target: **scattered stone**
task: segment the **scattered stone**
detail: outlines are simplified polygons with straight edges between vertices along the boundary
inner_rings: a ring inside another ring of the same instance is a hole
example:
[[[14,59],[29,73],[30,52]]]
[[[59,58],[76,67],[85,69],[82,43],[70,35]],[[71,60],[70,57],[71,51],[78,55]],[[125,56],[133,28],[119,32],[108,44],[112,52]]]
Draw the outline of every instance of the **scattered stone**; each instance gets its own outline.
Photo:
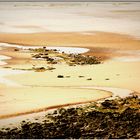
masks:
[[[62,75],[58,75],[57,78],[64,78],[64,76]]]
[[[102,108],[114,109],[118,109],[118,107],[116,103],[110,100],[106,100],[102,103],[100,104],[104,107]]]
[[[33,55],[33,57],[37,59],[37,58],[41,58],[41,55],[37,54]]]
[[[17,48],[15,48],[14,51],[19,51],[19,49]]]
[[[69,66],[84,65],[100,64],[101,62],[100,60],[102,59],[99,57],[92,56],[88,56],[80,54],[67,54],[64,52],[61,53],[54,49],[50,50],[48,50],[45,48],[44,47],[42,48],[31,50],[36,53],[38,53],[32,56],[33,57],[39,59],[41,58],[45,60],[50,64],[57,64],[59,62],[64,63],[62,62],[66,62]],[[60,60],[54,60],[53,57],[59,57],[63,59]],[[43,50],[45,49],[45,51]]]
[[[86,56],[79,54],[77,55],[69,55],[70,59],[71,57],[70,61],[78,65],[85,65],[89,64],[90,65],[94,64],[98,64],[102,63],[100,62],[98,57],[92,56]]]
[[[47,70],[53,70],[57,68],[51,67],[48,66]]]
[[[46,71],[46,68],[42,67],[38,67],[40,68],[34,68],[35,72],[42,72]]]
[[[107,80],[111,80],[108,78],[104,79]]]
[[[88,78],[87,80],[92,80],[92,78]]]
[[[83,78],[85,76],[80,76],[82,75],[78,76],[79,78]]]
[[[77,66],[75,64],[71,63],[69,63],[69,66]]]
[[[57,61],[53,61],[52,64],[57,64],[58,62]]]

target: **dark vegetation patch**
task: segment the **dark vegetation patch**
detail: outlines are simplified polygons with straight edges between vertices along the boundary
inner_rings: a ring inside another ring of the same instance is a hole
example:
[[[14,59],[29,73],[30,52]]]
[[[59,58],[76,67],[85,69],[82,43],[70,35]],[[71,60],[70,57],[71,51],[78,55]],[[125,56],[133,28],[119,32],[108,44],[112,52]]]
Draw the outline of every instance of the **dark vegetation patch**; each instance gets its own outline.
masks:
[[[67,138],[72,139],[93,139],[95,138],[100,139],[104,138],[108,139],[115,138],[121,139],[126,138],[140,139],[140,98],[137,97],[139,96],[132,96],[121,99],[123,98],[118,98],[111,100],[106,100],[100,103],[98,103],[94,102],[88,105],[82,106],[84,107],[68,108],[69,109],[62,108],[55,110],[52,114],[48,114],[45,116],[45,120],[41,123],[37,122],[30,122],[22,121],[20,128],[14,127],[16,128],[11,128],[1,129],[0,132],[0,138],[3,139],[43,139],[41,138],[48,139],[63,139]]]

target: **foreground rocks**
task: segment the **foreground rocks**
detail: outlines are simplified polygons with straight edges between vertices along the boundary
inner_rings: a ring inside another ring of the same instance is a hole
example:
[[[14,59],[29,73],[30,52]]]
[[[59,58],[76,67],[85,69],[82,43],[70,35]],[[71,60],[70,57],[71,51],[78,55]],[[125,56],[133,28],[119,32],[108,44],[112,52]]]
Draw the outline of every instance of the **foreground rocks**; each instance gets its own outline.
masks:
[[[84,107],[70,108],[67,109],[63,108],[56,110],[51,114],[47,114],[44,121],[42,123],[32,122],[27,122],[23,121],[20,128],[6,129],[0,131],[0,138],[3,139],[9,139],[7,138],[14,139],[31,139],[29,138],[36,139],[43,139],[41,138],[55,139],[60,138],[58,139],[63,139],[67,138],[72,139],[93,139],[95,138],[100,139],[104,138],[108,139],[115,138],[121,139],[128,138],[139,139],[140,137],[140,99],[136,96],[132,96],[123,99],[119,98],[117,98],[113,100],[105,100],[104,102],[100,103],[92,103],[89,105],[85,105]]]

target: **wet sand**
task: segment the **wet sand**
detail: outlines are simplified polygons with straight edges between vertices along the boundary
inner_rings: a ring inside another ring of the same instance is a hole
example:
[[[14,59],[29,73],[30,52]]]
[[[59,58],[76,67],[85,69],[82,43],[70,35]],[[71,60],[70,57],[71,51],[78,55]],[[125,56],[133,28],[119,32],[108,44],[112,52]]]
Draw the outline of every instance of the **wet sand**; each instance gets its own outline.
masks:
[[[19,115],[31,113],[41,111],[45,108],[49,108],[52,106],[71,104],[84,103],[92,100],[93,101],[104,98],[109,97],[113,94],[113,91],[107,90],[105,87],[120,88],[125,89],[129,89],[128,96],[131,92],[140,92],[140,89],[138,83],[140,79],[139,75],[140,75],[139,69],[140,61],[127,62],[113,59],[113,58],[118,57],[124,56],[128,57],[130,54],[134,57],[139,57],[139,53],[136,55],[138,51],[137,44],[135,47],[135,42],[132,38],[133,46],[133,54],[129,47],[125,50],[117,46],[114,51],[113,42],[111,47],[98,49],[93,47],[93,48],[89,47],[90,51],[84,54],[104,56],[106,55],[111,58],[103,62],[103,64],[90,66],[78,66],[72,67],[62,64],[52,65],[56,68],[53,72],[49,71],[39,73],[35,72],[28,72],[21,74],[14,75],[3,77],[15,83],[12,87],[6,86],[1,85],[1,100],[3,107],[1,107],[1,118],[6,118],[6,117]],[[6,60],[8,64],[4,66],[9,66],[13,68],[30,68],[34,65],[39,66],[46,66],[46,63],[42,61],[39,62],[35,60],[31,60],[30,54],[21,52],[23,53],[13,51],[14,49],[9,47],[2,50],[0,50],[1,54],[11,57],[13,59]],[[66,76],[70,76],[70,78],[66,78],[60,79],[56,77],[60,74]],[[78,75],[83,75],[85,78],[79,78]],[[29,42],[24,40],[24,46]],[[113,39],[105,38],[108,39],[107,43]],[[92,77],[91,81],[85,80]],[[17,82],[21,87],[16,86]],[[14,106],[11,111],[10,106]],[[119,95],[124,94],[120,92]],[[17,39],[17,45],[19,40]],[[81,88],[85,86],[85,89]],[[31,45],[36,45],[35,43]],[[105,88],[99,88],[103,87]]]
[[[84,54],[87,55],[93,55],[103,57],[103,63],[98,65],[84,66],[78,66],[72,67],[62,64],[53,65],[56,69],[52,71],[39,72],[29,71],[25,73],[17,74],[3,75],[4,71],[8,73],[4,67],[21,68],[31,68],[34,66],[47,66],[46,62],[40,61],[32,60],[29,53],[22,53],[13,51],[14,49],[9,44],[8,48],[3,45],[0,46],[0,55],[11,57],[11,59],[3,60],[0,61],[1,80],[0,87],[0,102],[1,106],[0,111],[0,116],[1,120],[5,118],[18,116],[32,113],[68,105],[80,104],[93,101],[111,97],[113,95],[126,96],[136,91],[138,96],[140,92],[139,82],[140,80],[140,56],[139,23],[139,19],[136,18],[139,14],[139,11],[133,12],[134,4],[131,12],[132,13],[125,11],[131,7],[131,5],[124,6],[119,9],[114,5],[117,11],[112,10],[107,7],[103,8],[100,13],[93,11],[92,13],[88,12],[76,11],[76,13],[72,13],[73,9],[65,9],[64,11],[58,6],[61,9],[48,13],[48,22],[36,19],[39,21],[38,26],[34,25],[18,24],[20,16],[18,14],[16,19],[11,15],[16,22],[7,24],[9,20],[7,16],[7,21],[1,23],[0,42],[3,43],[7,43],[15,45],[32,46],[66,47],[81,48],[86,48],[90,50]],[[66,76],[70,76],[70,78],[64,78],[60,79],[56,77],[60,74]],[[52,21],[50,17],[56,14],[57,17],[56,22]],[[49,24],[47,29],[42,23],[46,25],[49,23],[56,23],[56,25]],[[68,12],[70,17],[74,17],[71,20],[67,18]],[[63,25],[59,23],[61,19],[64,19]],[[80,75],[84,76],[83,78],[79,78]],[[120,10],[126,7],[124,11]],[[92,80],[87,80],[88,78],[92,78]],[[89,9],[87,6],[84,10]],[[106,11],[103,16],[102,12]],[[63,14],[66,10],[67,14]],[[6,28],[6,32],[2,31]],[[21,13],[26,11],[22,10]],[[62,26],[65,25],[69,25],[71,26]]]
[[[140,44],[140,40],[130,35],[120,34],[108,32],[93,32],[94,34],[89,35],[85,34],[81,34],[85,32],[47,32],[45,33],[36,33],[24,34],[6,33],[4,34],[0,33],[0,42],[5,43],[10,43],[29,46],[54,46],[75,47],[94,48],[121,49],[128,49],[133,50],[137,49],[138,51]]]

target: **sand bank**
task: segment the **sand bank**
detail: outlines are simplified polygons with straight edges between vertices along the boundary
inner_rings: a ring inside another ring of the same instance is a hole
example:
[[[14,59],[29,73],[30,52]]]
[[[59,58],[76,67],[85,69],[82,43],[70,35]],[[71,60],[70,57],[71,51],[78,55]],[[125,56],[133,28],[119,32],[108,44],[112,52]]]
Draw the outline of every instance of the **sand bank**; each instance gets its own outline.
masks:
[[[113,97],[118,95],[122,97],[127,96],[134,91],[140,92],[140,89],[138,83],[140,79],[139,78],[140,73],[138,67],[140,66],[140,62],[136,62],[128,63],[119,61],[119,62],[113,60],[109,60],[100,65],[82,66],[78,66],[72,67],[65,65],[53,65],[56,69],[52,72],[53,71],[48,71],[40,73],[34,72],[33,71],[16,75],[16,76],[10,75],[12,76],[4,76],[9,80],[18,83],[22,87],[7,88],[1,87],[1,96],[2,96],[1,100],[2,104],[1,111],[1,118],[5,118],[7,117],[26,114],[30,113],[43,111],[44,109],[48,109],[54,106],[59,107],[56,105],[67,105],[87,102],[109,97],[113,94]],[[33,62],[31,60],[27,63],[22,63],[21,60],[22,65],[15,65],[9,64],[13,68],[31,68]],[[37,61],[39,62],[34,64],[37,66],[42,66],[46,67],[46,63],[42,61]],[[61,74],[65,77],[61,79],[56,77]],[[11,53],[17,59],[19,59],[14,52]],[[21,53],[17,52],[20,57],[25,53],[19,54]],[[86,80],[89,78],[93,79],[90,81]],[[10,110],[11,105],[13,108],[13,110]],[[70,76],[70,78],[66,78],[65,76]],[[83,78],[79,78],[79,76],[84,76]],[[139,52],[133,51],[134,54]],[[118,53],[123,53],[122,51]],[[129,50],[127,56],[130,52]]]
[[[91,99],[95,100],[110,96],[110,95],[114,94],[114,96],[119,96],[124,97],[128,95],[134,91],[140,92],[140,89],[138,84],[140,72],[137,66],[139,66],[139,62],[131,63],[131,66],[129,63],[117,62],[108,62],[99,65],[87,66],[80,66],[72,67],[65,65],[55,65],[56,69],[52,73],[51,71],[41,72],[43,73],[30,72],[22,74],[19,74],[15,76],[5,76],[9,79],[15,81],[20,84],[24,86],[24,88],[16,88],[8,89],[1,88],[1,94],[5,103],[1,109],[3,109],[1,116],[6,115],[16,114],[16,112],[20,113],[25,112],[24,113],[37,111],[37,108],[41,108],[48,107],[60,104],[74,103],[81,102],[90,101]],[[70,76],[70,78],[64,78],[60,79],[56,76],[60,74],[62,74],[65,76]],[[92,81],[85,80],[88,78],[92,78]],[[13,110],[9,110],[10,106],[13,106]],[[83,78],[79,78],[79,75],[83,75]],[[21,67],[28,67],[25,65]],[[135,74],[134,72],[135,69]]]
[[[1,117],[20,114],[32,113],[36,111],[42,111],[42,109],[57,105],[71,104],[79,102],[91,101],[99,99],[104,98],[110,97],[111,94],[125,96],[129,95],[133,91],[140,92],[140,88],[138,84],[140,80],[140,73],[139,69],[140,63],[139,61],[135,61],[130,63],[121,61],[115,61],[111,59],[99,65],[87,66],[80,66],[72,67],[65,65],[52,65],[56,68],[53,72],[47,71],[42,73],[30,72],[16,75],[6,76],[6,78],[15,82],[24,87],[18,88],[7,88],[1,87],[2,106],[1,109]],[[90,50],[87,54],[94,55],[100,49],[94,50],[94,48],[102,47],[107,49],[99,53],[104,54],[105,52],[112,57],[117,56],[123,56],[125,51],[128,50],[126,56],[130,55],[135,56],[135,54],[139,55],[138,51],[140,41],[130,37],[116,34],[108,33],[103,33],[97,32],[96,35],[84,36],[80,34],[74,33],[59,33],[53,34],[49,33],[39,34],[6,34],[0,38],[2,41],[10,43],[19,43],[18,48],[21,45],[25,46],[28,45],[35,46],[39,47],[45,44],[46,36],[48,39],[48,43],[58,46],[64,46],[76,48],[74,47],[81,45],[81,47],[85,48],[89,45]],[[46,62],[32,61],[30,59],[29,54],[20,53],[7,50],[1,50],[1,53],[10,57],[15,58],[10,61],[14,61],[19,64],[17,65],[10,63],[10,66],[14,68],[31,68],[33,63],[37,66],[46,66]],[[65,76],[70,76],[70,78],[64,78],[60,79],[56,77],[61,74]],[[81,89],[81,87],[93,87],[86,89]],[[7,44],[2,44],[1,47],[2,49],[2,45],[6,47]],[[116,49],[118,51],[113,52],[112,49]],[[79,78],[80,75],[84,76],[84,78]],[[88,81],[87,78],[92,78],[92,80]],[[131,50],[134,50],[132,55]],[[11,105],[14,110],[11,110]],[[58,38],[58,41],[54,40]],[[18,47],[13,45],[12,47]],[[41,41],[44,42],[41,44]],[[76,42],[73,44],[72,42]],[[134,46],[132,49],[132,45]]]
[[[14,34],[16,33],[10,34],[6,34],[0,33],[0,41],[1,43],[6,42],[4,43],[9,43],[28,46],[56,46],[73,47],[96,48],[121,49],[138,50],[140,45],[140,40],[128,35],[119,34],[107,32],[92,32],[96,34],[90,35],[86,35],[76,32],[58,32],[50,33],[52,32],[48,32],[46,33],[42,33],[20,34]]]
[[[140,90],[140,89],[137,83],[139,83],[139,78],[140,72],[139,70],[140,62],[132,62],[130,63],[126,62],[106,61],[108,62],[99,65],[85,66],[80,66],[72,67],[65,65],[55,65],[53,66],[57,69],[52,72],[51,71],[47,71],[43,73],[39,73],[33,72],[27,73],[14,77],[10,76],[11,79],[17,81],[22,84],[28,86],[94,86],[103,86],[118,87],[122,88],[129,89],[139,92]],[[59,74],[66,76],[70,76],[70,78],[65,78],[61,79],[57,78],[57,75],[61,75]],[[30,65],[23,65],[25,66],[20,66],[20,68],[28,67],[28,69]],[[91,81],[85,80],[88,78],[92,78],[92,80]],[[79,78],[80,74],[84,76],[84,78]],[[42,66],[46,66],[46,63],[43,63]],[[34,78],[38,79],[39,80],[34,80]],[[37,66],[39,65],[41,64],[37,64]],[[12,67],[17,67],[15,66],[14,66]],[[105,79],[109,78],[108,79],[108,80]],[[24,77],[29,77],[27,78]]]
[[[110,97],[111,93],[105,91],[91,90],[86,90],[73,88],[69,88],[49,87],[43,87],[45,88],[39,87],[36,88],[30,87],[26,88],[16,88],[10,91],[9,93],[9,89],[3,90],[1,90],[1,96],[2,94],[1,101],[0,118],[4,118],[21,115],[28,114],[36,112],[39,112],[55,108],[59,108],[58,107],[71,105],[90,102],[90,101],[94,101],[103,98]],[[11,110],[10,108],[12,107],[13,109]]]
[[[90,101],[86,101],[84,102],[80,102],[65,104],[61,105],[61,102],[59,105],[42,108],[29,111],[29,112],[27,111],[22,113],[22,111],[20,114],[20,112],[16,114],[12,114],[8,116],[8,115],[3,116],[3,119],[0,119],[1,128],[6,127],[10,127],[18,125],[24,120],[28,121],[37,122],[41,122],[43,121],[46,114],[47,113],[48,113],[52,112],[55,108],[68,107],[70,105],[74,107],[81,106],[80,104],[90,103]],[[106,87],[76,87],[80,89],[84,88],[83,89],[83,90],[88,89],[92,89],[92,91],[96,94],[100,96],[102,94],[107,94],[107,92],[103,90],[112,91],[113,95],[112,97],[105,97],[111,99],[115,97],[115,96],[119,96],[124,98],[125,96],[129,96],[132,91],[125,89],[114,88]],[[70,87],[70,91],[72,88],[73,87]],[[63,87],[65,91],[66,88]],[[91,100],[92,102],[95,100]],[[99,89],[97,90],[94,89]],[[108,94],[109,96],[109,91]],[[97,102],[97,97],[96,100]],[[99,100],[101,100],[100,98]],[[111,96],[111,93],[110,94]]]
[[[140,35],[140,26],[138,17],[139,15],[139,6],[133,3],[124,5],[115,5],[111,3],[104,5],[97,3],[92,5],[88,3],[70,7],[66,4],[62,5],[57,4],[52,6],[48,5],[38,5],[36,8],[31,5],[8,5],[4,3],[5,6],[1,5],[0,24],[1,33],[0,34],[0,51],[1,55],[5,55],[12,58],[6,61],[8,64],[1,62],[13,68],[31,68],[33,65],[46,67],[47,64],[43,61],[36,61],[31,59],[29,54],[17,52],[13,52],[13,48],[9,47],[38,46],[36,47],[45,46],[54,46],[61,51],[66,51],[69,53],[74,52],[79,53],[79,47],[81,52],[86,52],[87,55],[95,55],[104,56],[110,58],[102,64],[90,66],[78,66],[72,67],[64,65],[53,65],[56,69],[53,71],[47,71],[39,73],[33,71],[25,73],[15,74],[18,72],[5,69],[0,69],[1,76],[0,93],[0,102],[1,106],[0,111],[0,118],[4,118],[12,116],[28,114],[30,113],[43,111],[55,107],[60,107],[60,106],[87,102],[110,97],[113,92],[113,97],[118,95],[122,97],[126,96],[133,92],[133,91],[140,92],[140,88],[139,84],[140,78],[140,63],[139,59],[140,41],[139,39]],[[64,78],[57,78],[59,74],[64,75]],[[3,119],[0,123],[3,124],[8,120]],[[74,47],[70,49],[59,48],[62,47]],[[34,13],[38,13],[37,17]],[[6,18],[2,18],[4,14]],[[83,78],[78,77],[83,75]],[[32,12],[38,10],[39,12]],[[136,52],[131,53],[132,50]],[[68,78],[65,76],[71,76]]]
[[[62,106],[66,106],[85,103],[112,96],[110,92],[108,92],[100,90],[96,90],[88,91],[74,87],[70,87],[69,89],[66,87],[57,87],[57,85],[54,87],[43,87],[42,85],[38,86],[37,85],[35,89],[33,85],[29,86],[15,81],[13,81],[8,78],[5,78],[9,75],[18,74],[26,71],[21,71],[5,69],[1,69],[0,73],[2,77],[1,78],[1,83],[5,84],[8,87],[1,87],[1,111],[0,118],[4,118],[21,115],[44,111],[44,110],[48,110],[53,108],[57,108]],[[58,47],[54,49],[59,49],[59,51],[67,51],[67,53],[73,52],[74,53],[80,53],[89,49],[79,48],[63,48],[65,47],[59,48]],[[16,47],[8,44],[2,44],[3,49],[5,47]],[[30,64],[24,65],[26,64],[22,65],[19,65],[22,67],[30,67]],[[18,65],[9,65],[13,67],[15,66],[19,67],[20,66]],[[35,72],[28,72],[29,75]],[[15,46],[18,47],[22,47],[20,46]],[[13,108],[12,110],[9,108]],[[17,55],[13,56],[16,57],[16,56]],[[53,48],[48,48],[51,49]],[[12,61],[13,57],[11,60]]]

